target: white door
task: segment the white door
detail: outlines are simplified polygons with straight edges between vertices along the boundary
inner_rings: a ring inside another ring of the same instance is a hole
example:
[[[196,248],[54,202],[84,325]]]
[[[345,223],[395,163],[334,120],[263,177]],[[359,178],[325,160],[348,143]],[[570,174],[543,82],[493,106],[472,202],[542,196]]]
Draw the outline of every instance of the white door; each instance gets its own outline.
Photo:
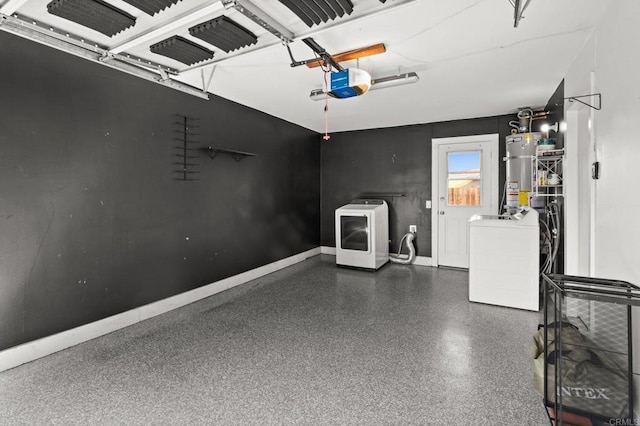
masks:
[[[433,152],[434,177],[436,181],[434,187],[434,209],[432,213],[436,223],[433,228],[437,237],[433,238],[436,248],[432,252],[432,263],[438,265],[465,268],[469,268],[469,218],[476,214],[498,214],[498,135],[484,135],[480,136],[434,139]]]

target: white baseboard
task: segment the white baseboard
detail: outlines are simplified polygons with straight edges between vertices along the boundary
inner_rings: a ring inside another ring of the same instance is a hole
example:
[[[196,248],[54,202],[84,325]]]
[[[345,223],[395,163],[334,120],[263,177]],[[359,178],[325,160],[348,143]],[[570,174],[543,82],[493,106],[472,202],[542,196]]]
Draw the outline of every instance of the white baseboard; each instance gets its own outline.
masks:
[[[432,266],[432,261],[431,257],[417,256],[413,264],[413,265],[422,266]],[[325,246],[320,246],[321,254],[333,255],[334,257],[336,254],[336,249],[335,247]]]
[[[321,253],[324,254],[336,256],[336,249],[335,247],[325,246],[321,246]]]
[[[0,371],[4,371],[93,339],[189,304],[244,283],[298,263],[306,259],[320,254],[322,250],[318,247],[246,272],[146,305],[100,320],[17,346],[0,352]]]
[[[422,266],[427,266],[431,267],[432,265],[432,259],[431,257],[417,256],[413,264],[415,265]]]

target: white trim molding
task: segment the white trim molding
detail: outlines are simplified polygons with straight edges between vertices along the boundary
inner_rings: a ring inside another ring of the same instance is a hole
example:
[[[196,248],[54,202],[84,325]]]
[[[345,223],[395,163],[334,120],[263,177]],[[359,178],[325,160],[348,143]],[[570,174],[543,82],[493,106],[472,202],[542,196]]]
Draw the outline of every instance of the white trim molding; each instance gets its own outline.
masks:
[[[321,253],[322,248],[318,247],[298,254],[192,290],[100,320],[10,348],[0,352],[0,372],[10,369],[82,343],[118,330],[211,296],[236,286],[296,264]]]
[[[325,254],[329,255],[336,256],[336,251],[337,253],[336,247],[324,246],[322,246],[321,249],[321,254]]]
[[[438,246],[439,228],[438,224],[439,216],[438,212],[440,192],[439,183],[440,176],[439,151],[440,145],[451,144],[461,144],[468,143],[487,142],[492,145],[492,149],[495,149],[495,158],[492,158],[491,171],[492,189],[492,203],[495,203],[496,211],[499,209],[499,176],[499,150],[500,136],[497,132],[491,134],[438,138],[432,138],[432,172],[431,176],[432,202],[431,250],[432,250],[431,262],[430,266],[436,267],[439,265],[438,252]]]
[[[413,264],[416,265],[421,266],[425,266],[429,267],[433,266],[432,263],[432,259],[431,257],[417,256]]]

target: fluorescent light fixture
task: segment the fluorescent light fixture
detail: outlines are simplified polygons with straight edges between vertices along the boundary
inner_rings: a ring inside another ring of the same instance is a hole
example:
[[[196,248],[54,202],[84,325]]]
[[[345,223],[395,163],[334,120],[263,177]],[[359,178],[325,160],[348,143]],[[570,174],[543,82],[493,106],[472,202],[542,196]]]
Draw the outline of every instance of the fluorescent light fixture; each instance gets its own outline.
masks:
[[[390,76],[373,79],[369,91],[379,89],[415,83],[419,82],[419,76],[414,72],[409,72]],[[323,89],[313,89],[310,94],[310,98],[313,100],[325,100],[326,95]]]
[[[419,76],[414,72],[410,72],[391,76],[372,79],[372,82],[370,90],[374,90],[389,87],[399,86],[402,85],[416,83],[419,81]]]

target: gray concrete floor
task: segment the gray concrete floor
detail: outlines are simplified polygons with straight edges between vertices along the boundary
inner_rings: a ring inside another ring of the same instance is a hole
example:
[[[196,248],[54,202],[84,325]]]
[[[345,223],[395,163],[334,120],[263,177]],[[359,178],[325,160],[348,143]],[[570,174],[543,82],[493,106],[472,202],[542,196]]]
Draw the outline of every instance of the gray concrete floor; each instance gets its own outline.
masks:
[[[390,424],[549,425],[540,398],[531,390],[530,345],[540,317],[535,313],[468,302],[468,273],[417,266],[387,265],[376,273],[337,268],[332,256],[317,256],[304,262],[175,311],[0,374],[0,425],[87,424],[270,424],[375,425]]]

